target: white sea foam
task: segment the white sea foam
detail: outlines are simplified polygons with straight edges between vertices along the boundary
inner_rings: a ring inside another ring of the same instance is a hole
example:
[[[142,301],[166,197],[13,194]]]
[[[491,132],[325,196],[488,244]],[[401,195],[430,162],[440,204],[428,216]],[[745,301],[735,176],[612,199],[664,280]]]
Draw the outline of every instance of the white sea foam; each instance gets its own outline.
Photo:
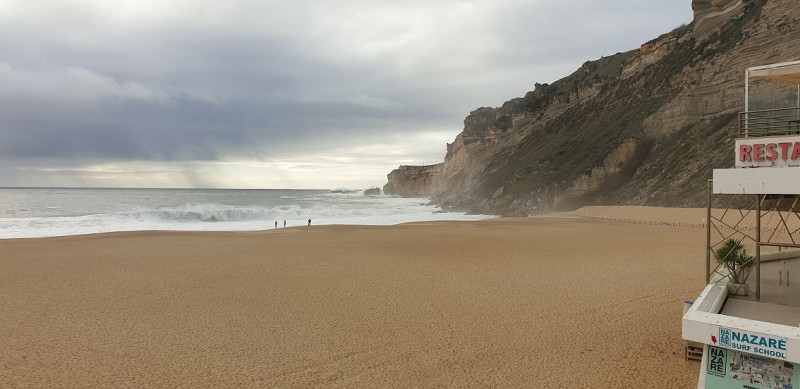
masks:
[[[285,219],[288,227],[306,226],[310,217],[314,225],[340,224],[387,225],[416,221],[447,220],[482,220],[489,216],[442,212],[438,207],[426,205],[427,200],[382,196],[364,196],[362,191],[295,191],[121,190],[38,190],[32,189],[25,193],[17,193],[10,189],[2,189],[4,195],[0,201],[0,239],[73,235],[119,231],[159,230],[188,231],[254,231],[274,228],[276,220],[281,228]]]

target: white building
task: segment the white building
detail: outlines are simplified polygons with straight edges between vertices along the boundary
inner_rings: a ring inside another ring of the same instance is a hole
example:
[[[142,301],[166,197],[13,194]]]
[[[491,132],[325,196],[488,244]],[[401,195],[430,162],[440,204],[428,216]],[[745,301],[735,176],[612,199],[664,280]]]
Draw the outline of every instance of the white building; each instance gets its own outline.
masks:
[[[745,109],[740,115],[740,132],[735,144],[735,169],[715,169],[709,187],[707,218],[706,279],[708,284],[682,319],[682,337],[689,342],[686,350],[703,349],[698,388],[800,388],[800,260],[800,61],[748,68],[745,73]],[[764,100],[771,100],[775,106],[764,107]]]

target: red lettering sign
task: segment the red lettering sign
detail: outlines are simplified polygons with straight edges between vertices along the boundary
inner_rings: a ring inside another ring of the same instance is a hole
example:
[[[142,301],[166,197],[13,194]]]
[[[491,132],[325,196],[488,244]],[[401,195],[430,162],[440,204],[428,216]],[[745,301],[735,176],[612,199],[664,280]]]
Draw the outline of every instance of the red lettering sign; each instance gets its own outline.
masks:
[[[781,159],[785,161],[786,160],[788,159],[789,153],[789,148],[790,148],[792,144],[788,142],[780,142],[779,145],[781,149]]]
[[[765,149],[765,145],[763,144],[754,144],[753,147],[753,160],[756,161],[763,161],[765,160],[764,153]]]
[[[800,166],[800,141],[795,139],[787,140],[779,138],[774,139],[762,139],[746,141],[736,140],[736,164],[738,167],[773,166]],[[766,143],[770,141],[774,141],[771,143]],[[765,143],[757,143],[760,141]]]
[[[740,144],[740,158],[739,156],[740,161],[742,161],[747,162],[752,161],[752,156],[751,154],[752,150],[752,146],[746,144],[742,144],[741,146]]]
[[[777,146],[778,145],[774,143],[770,143],[766,145],[766,160],[769,161],[773,161],[777,159],[778,157]]]

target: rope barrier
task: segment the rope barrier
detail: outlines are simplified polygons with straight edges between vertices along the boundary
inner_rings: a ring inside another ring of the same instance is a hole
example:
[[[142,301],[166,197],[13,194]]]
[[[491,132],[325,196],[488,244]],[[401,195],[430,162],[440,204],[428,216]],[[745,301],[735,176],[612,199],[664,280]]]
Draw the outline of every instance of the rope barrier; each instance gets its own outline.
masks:
[[[670,221],[660,221],[648,220],[620,218],[605,217],[588,215],[584,215],[583,218],[595,220],[619,222],[623,223],[656,225],[675,226],[682,227],[705,228],[707,224],[703,222],[697,223],[678,222]],[[762,226],[762,232],[768,232],[785,233],[796,232],[796,230],[788,229],[784,227],[777,227],[771,228]],[[754,226],[743,226],[736,228],[737,230],[752,231],[756,229]],[[730,229],[729,227],[725,229]]]
[[[622,219],[618,218],[595,216],[585,215],[580,217],[594,220],[609,221],[633,224],[661,225],[668,226],[688,227],[701,228],[705,228],[707,223],[688,223],[684,222],[662,221],[647,220],[633,219]]]

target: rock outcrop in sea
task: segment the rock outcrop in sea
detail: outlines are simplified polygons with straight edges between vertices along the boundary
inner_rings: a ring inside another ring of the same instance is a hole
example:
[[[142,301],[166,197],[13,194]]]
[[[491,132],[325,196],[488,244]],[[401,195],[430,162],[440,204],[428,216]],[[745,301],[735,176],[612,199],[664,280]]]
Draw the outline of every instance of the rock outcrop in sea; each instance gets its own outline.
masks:
[[[366,196],[379,196],[381,193],[381,189],[376,187],[372,188],[365,189],[363,194]]]
[[[694,21],[643,44],[639,49],[587,62],[572,74],[551,84],[538,84],[523,97],[515,98],[496,108],[477,108],[465,118],[463,130],[447,147],[443,164],[430,166],[403,166],[389,174],[385,193],[431,196],[433,202],[448,208],[507,215],[527,215],[594,205],[704,206],[707,181],[715,168],[732,167],[731,149],[739,128],[738,113],[743,110],[744,71],[747,67],[800,59],[800,3],[795,0],[693,0]],[[772,92],[793,97],[794,88]]]

